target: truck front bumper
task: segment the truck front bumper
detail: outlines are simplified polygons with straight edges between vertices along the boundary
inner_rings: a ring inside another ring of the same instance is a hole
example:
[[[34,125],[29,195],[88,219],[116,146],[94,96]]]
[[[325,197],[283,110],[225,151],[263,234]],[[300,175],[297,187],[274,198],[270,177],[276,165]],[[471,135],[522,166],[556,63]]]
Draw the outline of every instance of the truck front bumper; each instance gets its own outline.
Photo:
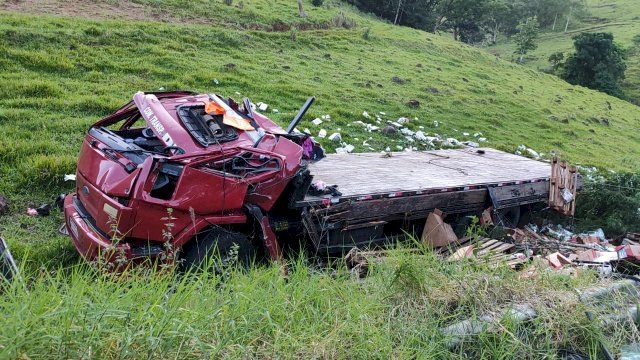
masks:
[[[131,259],[131,250],[129,244],[125,243],[114,245],[107,234],[97,228],[93,219],[78,199],[75,193],[66,196],[64,206],[64,212],[66,225],[70,236],[78,252],[87,260],[94,260],[100,255],[104,255],[106,261],[112,261],[115,256],[122,255],[127,259]]]

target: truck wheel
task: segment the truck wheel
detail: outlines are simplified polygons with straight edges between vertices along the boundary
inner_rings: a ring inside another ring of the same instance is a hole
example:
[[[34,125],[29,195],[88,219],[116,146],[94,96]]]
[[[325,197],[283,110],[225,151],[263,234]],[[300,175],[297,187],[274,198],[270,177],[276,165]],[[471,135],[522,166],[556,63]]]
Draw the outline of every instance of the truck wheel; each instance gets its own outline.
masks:
[[[255,250],[245,235],[221,228],[214,228],[196,239],[183,246],[182,251],[180,269],[183,271],[201,271],[209,269],[218,274],[222,274],[226,268],[237,266],[244,268],[248,268],[250,266],[255,254]]]
[[[497,209],[495,219],[494,221],[495,225],[504,227],[509,228],[514,228],[518,226],[520,220],[521,212],[520,206],[511,207],[498,210]]]

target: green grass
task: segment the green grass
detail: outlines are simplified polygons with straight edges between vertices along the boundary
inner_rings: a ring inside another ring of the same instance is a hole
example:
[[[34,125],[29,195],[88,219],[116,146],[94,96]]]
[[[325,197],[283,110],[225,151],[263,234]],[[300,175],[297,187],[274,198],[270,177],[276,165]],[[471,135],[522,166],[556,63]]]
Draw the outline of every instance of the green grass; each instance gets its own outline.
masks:
[[[564,22],[559,22],[555,32],[547,32],[541,35],[538,42],[539,48],[531,52],[527,57],[526,66],[542,70],[550,67],[548,60],[549,55],[558,52],[564,52],[566,57],[574,51],[572,38],[582,32],[611,32],[614,36],[615,41],[628,50],[626,78],[622,83],[623,90],[631,102],[640,105],[640,44],[635,43],[633,39],[640,34],[640,8],[635,0],[587,0],[590,17],[579,23],[573,23],[568,32],[564,34]],[[513,60],[517,57],[513,53],[516,47],[508,41],[497,46],[486,48],[492,53],[497,54],[505,59]]]
[[[399,252],[379,264],[373,264],[368,277],[360,281],[343,268],[322,270],[311,268],[301,260],[293,264],[285,281],[277,265],[253,269],[247,273],[233,273],[225,280],[205,275],[195,278],[162,274],[126,273],[122,275],[100,275],[91,268],[81,266],[57,272],[27,273],[32,278],[27,284],[18,282],[6,288],[0,300],[0,309],[11,316],[0,317],[0,357],[41,359],[68,358],[155,358],[159,359],[232,358],[333,358],[365,359],[372,358],[502,358],[525,359],[553,358],[557,349],[573,349],[596,357],[600,338],[613,350],[636,337],[631,331],[604,332],[590,323],[584,314],[584,310],[599,311],[594,306],[580,304],[571,290],[594,282],[589,272],[573,279],[551,272],[534,279],[518,279],[519,274],[505,266],[495,267],[476,262],[444,262],[429,254],[417,256]],[[502,311],[515,303],[532,303],[539,316],[530,322],[518,323],[505,316],[498,325],[477,335],[464,336],[461,347],[449,349],[450,338],[439,329],[462,320]],[[612,301],[622,301],[617,295]]]
[[[516,272],[471,264],[446,264],[432,257],[406,257],[379,268],[365,281],[354,280],[343,271],[316,270],[296,265],[288,282],[279,277],[277,266],[254,269],[248,274],[236,274],[221,285],[216,279],[189,281],[170,276],[133,274],[125,279],[106,279],[81,266],[69,239],[56,233],[63,216],[55,210],[50,217],[29,218],[24,212],[30,201],[39,204],[73,188],[73,184],[61,182],[64,174],[74,172],[78,149],[88,126],[130,99],[137,90],[182,89],[215,92],[235,97],[248,96],[271,105],[266,113],[285,126],[309,94],[318,98],[301,127],[319,131],[308,120],[327,114],[333,119],[321,125],[330,133],[337,130],[358,151],[369,151],[364,139],[376,150],[412,146],[402,136],[388,137],[365,131],[351,122],[365,119],[361,112],[384,113],[383,121],[409,117],[409,128],[467,140],[463,133],[483,132],[490,146],[513,151],[520,143],[544,153],[555,152],[573,162],[621,170],[638,170],[639,136],[636,131],[640,115],[632,104],[587,89],[571,86],[554,77],[504,61],[478,49],[415,30],[390,26],[334,1],[317,9],[306,3],[307,19],[299,19],[294,1],[247,0],[241,9],[216,2],[137,0],[152,21],[131,20],[126,12],[109,19],[88,19],[0,12],[0,193],[10,198],[10,215],[0,218],[0,232],[25,270],[24,279],[0,296],[0,316],[0,357],[69,358],[296,357],[300,358],[429,357],[540,358],[562,345],[594,353],[597,331],[583,318],[580,305],[549,307],[554,289],[565,290],[595,282],[588,273],[576,279],[547,274],[536,280],[519,280]],[[469,339],[463,348],[450,353],[438,328],[462,318],[537,297],[548,300],[536,304],[544,316],[526,328],[508,323]],[[335,19],[341,13],[358,24],[355,28],[335,27]],[[269,31],[278,21],[298,27],[296,31]],[[405,105],[410,99],[421,102],[417,110]],[[103,3],[125,7],[131,3],[112,0]],[[42,13],[56,13],[56,7],[42,7]],[[613,337],[614,348],[625,339]],[[406,80],[402,85],[392,80],[393,76]],[[323,141],[330,151],[337,145]],[[371,37],[362,37],[367,28]]]

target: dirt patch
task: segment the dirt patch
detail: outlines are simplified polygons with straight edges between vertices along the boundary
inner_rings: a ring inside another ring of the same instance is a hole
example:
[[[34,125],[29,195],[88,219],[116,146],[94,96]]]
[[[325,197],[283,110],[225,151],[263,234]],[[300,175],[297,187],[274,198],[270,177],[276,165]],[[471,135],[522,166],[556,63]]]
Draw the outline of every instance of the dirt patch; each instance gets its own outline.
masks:
[[[214,24],[238,29],[259,30],[273,32],[281,32],[290,31],[294,25],[297,31],[326,29],[331,28],[331,24],[327,22],[317,23],[309,23],[305,22],[293,25],[278,21],[269,25],[250,23],[226,22],[222,20],[213,21],[206,18],[180,17],[165,9],[152,6],[139,4],[126,0],[93,0],[0,0],[0,10],[38,15],[44,14],[68,17],[79,17],[93,19],[123,19],[139,21],[158,21],[167,23]]]
[[[52,0],[6,0],[0,4],[0,10],[19,12],[38,15],[43,14],[65,16],[90,18],[95,19],[121,19],[144,20],[160,20],[149,11],[145,6],[127,1],[119,1],[116,3],[111,3],[96,1],[86,1],[82,0],[76,1]]]

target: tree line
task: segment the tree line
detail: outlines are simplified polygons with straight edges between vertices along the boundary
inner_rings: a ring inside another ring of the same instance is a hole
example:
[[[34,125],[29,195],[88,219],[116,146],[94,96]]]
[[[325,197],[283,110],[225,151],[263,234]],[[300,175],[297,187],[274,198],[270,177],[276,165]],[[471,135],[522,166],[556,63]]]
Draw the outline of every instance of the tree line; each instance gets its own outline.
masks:
[[[536,18],[540,26],[544,28],[567,30],[572,20],[585,14],[586,8],[584,0],[347,0],[363,11],[372,13],[395,24],[411,27],[431,32],[447,31],[453,34],[454,39],[468,43],[495,43],[500,35],[510,36],[517,33],[519,24],[525,19]]]

